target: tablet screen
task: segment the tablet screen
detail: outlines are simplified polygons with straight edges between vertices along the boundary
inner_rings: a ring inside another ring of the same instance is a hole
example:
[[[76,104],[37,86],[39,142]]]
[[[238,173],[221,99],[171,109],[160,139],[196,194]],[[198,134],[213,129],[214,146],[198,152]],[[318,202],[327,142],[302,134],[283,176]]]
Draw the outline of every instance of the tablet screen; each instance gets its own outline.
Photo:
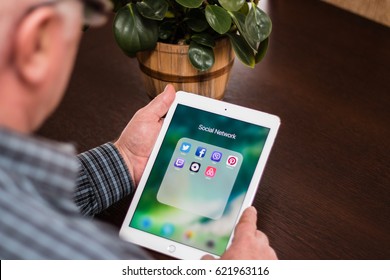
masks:
[[[249,185],[270,130],[269,128],[249,123],[184,105],[178,104],[175,111],[141,196],[129,225],[133,228],[217,255],[221,255],[226,249]]]

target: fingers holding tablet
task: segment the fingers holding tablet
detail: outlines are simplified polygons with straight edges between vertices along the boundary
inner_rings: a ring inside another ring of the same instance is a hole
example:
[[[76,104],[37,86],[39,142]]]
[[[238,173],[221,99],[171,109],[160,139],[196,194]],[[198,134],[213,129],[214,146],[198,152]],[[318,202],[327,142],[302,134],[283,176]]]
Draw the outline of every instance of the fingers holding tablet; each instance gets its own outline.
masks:
[[[140,110],[143,110],[150,116],[159,120],[165,116],[173,102],[175,98],[175,89],[172,84],[168,84],[165,88],[163,92],[155,97],[149,104],[142,109]]]
[[[248,207],[243,213],[235,229],[235,235],[231,245],[221,257],[221,259],[226,260],[240,259],[241,260],[276,260],[277,258],[276,253],[270,245],[267,237],[264,233],[257,229],[256,223],[257,221],[257,213],[255,207]],[[201,258],[204,260],[216,260],[212,255],[206,255]]]
[[[257,229],[257,210],[252,206],[246,209],[243,213],[235,229],[235,233],[233,241],[239,239],[243,238],[250,237],[256,233]]]

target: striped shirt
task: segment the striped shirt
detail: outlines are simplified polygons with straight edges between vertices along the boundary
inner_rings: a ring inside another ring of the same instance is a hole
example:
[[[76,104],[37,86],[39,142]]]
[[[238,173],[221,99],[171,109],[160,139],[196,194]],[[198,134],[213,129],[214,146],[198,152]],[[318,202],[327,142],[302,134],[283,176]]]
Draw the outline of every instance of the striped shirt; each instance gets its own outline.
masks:
[[[120,240],[117,231],[108,225],[87,217],[95,215],[133,191],[133,184],[127,168],[119,153],[112,143],[108,143],[80,155],[76,159],[73,146],[66,144],[61,144],[20,134],[0,128],[0,259],[145,259],[149,258],[147,254],[137,246]]]

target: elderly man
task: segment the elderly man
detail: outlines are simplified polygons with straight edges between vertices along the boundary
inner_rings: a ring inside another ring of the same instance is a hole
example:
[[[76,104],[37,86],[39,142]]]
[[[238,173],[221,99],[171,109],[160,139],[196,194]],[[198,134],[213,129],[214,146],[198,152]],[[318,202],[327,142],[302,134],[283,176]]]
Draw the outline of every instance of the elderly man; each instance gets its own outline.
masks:
[[[53,111],[61,100],[73,66],[83,24],[94,26],[104,22],[104,12],[108,7],[106,2],[101,0],[1,0],[0,5],[0,231],[0,259],[145,259],[150,257],[137,246],[119,240],[117,232],[109,226],[87,218],[86,215],[93,216],[127,195],[131,195],[140,178],[157,135],[161,127],[162,118],[166,113],[175,96],[175,89],[170,85],[148,105],[137,112],[124,130],[117,142],[104,144],[75,158],[73,146],[36,138],[31,135]],[[234,242],[221,258],[228,259],[275,259],[276,255],[268,243],[267,237],[256,228],[256,211],[251,207],[246,210],[236,228]],[[210,255],[203,259],[213,259]]]

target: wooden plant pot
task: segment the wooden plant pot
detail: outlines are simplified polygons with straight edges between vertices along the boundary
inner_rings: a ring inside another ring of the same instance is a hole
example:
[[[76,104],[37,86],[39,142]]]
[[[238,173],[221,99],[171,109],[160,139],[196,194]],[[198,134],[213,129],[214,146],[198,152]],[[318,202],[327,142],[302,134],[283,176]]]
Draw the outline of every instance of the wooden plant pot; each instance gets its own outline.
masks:
[[[223,99],[226,87],[234,61],[235,56],[229,40],[226,38],[218,40],[214,49],[215,63],[212,68],[207,71],[202,72],[195,69],[191,64],[188,57],[189,45],[178,45],[159,43],[153,51],[146,51],[136,54],[148,95],[153,98],[164,90],[165,86],[169,83],[173,84],[177,90],[181,90],[198,94],[217,99]]]

